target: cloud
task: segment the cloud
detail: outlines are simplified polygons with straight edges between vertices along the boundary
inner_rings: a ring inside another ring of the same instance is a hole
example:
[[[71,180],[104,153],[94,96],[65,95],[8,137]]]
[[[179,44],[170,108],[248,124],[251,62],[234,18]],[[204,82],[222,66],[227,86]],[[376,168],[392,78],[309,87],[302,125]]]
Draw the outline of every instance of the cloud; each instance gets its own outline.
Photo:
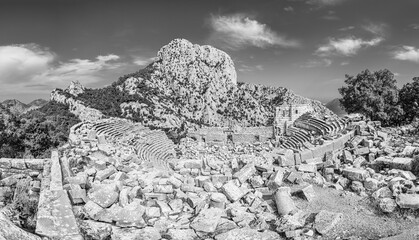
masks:
[[[120,57],[114,54],[100,55],[93,59],[72,59],[65,61],[58,61],[55,53],[36,44],[23,44],[17,45],[0,46],[0,83],[2,87],[0,90],[0,94],[6,94],[7,92],[26,93],[45,93],[56,87],[66,87],[70,81],[78,80],[86,84],[90,84],[103,81],[109,73],[115,72],[115,69],[122,67],[123,65],[120,61]]]
[[[320,46],[316,51],[315,54],[319,56],[327,56],[336,55],[351,56],[356,55],[361,48],[365,48],[378,45],[380,43],[385,39],[379,37],[369,40],[365,40],[351,36],[351,37],[337,39],[329,38],[328,43]]]
[[[384,36],[385,34],[386,29],[387,25],[384,23],[369,23],[367,24],[362,26],[362,28],[366,31],[371,33],[377,36]]]
[[[24,81],[34,75],[39,74],[47,70],[55,58],[55,54],[51,52],[47,49],[41,47],[35,44],[22,44],[20,45],[0,46],[0,78],[2,83],[19,83]]]
[[[332,60],[325,58],[323,59],[313,59],[309,60],[300,67],[307,68],[324,67],[328,67],[332,64]]]
[[[419,24],[418,23],[414,23],[414,24],[409,25],[409,27],[415,30],[419,30]]]
[[[403,46],[397,50],[393,52],[393,58],[399,60],[410,61],[414,62],[419,63],[419,49],[412,46]]]
[[[291,6],[286,6],[288,7],[284,7],[284,11],[289,12],[293,12],[294,10],[295,9]]]
[[[322,19],[336,21],[334,20],[338,20],[341,19],[337,16],[335,11],[328,11],[328,13],[326,15],[322,16]]]
[[[344,27],[337,30],[341,31],[347,31],[355,29],[355,26],[347,26],[349,27]]]
[[[308,4],[318,6],[331,6],[339,4],[345,1],[346,0],[309,0],[305,2]]]
[[[287,48],[292,47],[298,47],[299,45],[298,41],[288,39],[272,30],[268,26],[250,18],[242,14],[234,14],[236,15],[222,16],[211,16],[210,21],[210,25],[213,31],[210,36],[209,41],[212,44],[217,45],[232,50],[236,50],[252,46],[261,48],[265,48],[273,46],[278,46]]]
[[[155,61],[156,58],[154,57],[149,58],[151,57],[135,56],[133,56],[133,63],[136,65],[141,66],[145,66],[154,61]]]
[[[264,69],[263,65],[259,65],[251,66],[244,64],[240,64],[240,67],[238,69],[239,72],[248,72],[259,71],[263,71]]]

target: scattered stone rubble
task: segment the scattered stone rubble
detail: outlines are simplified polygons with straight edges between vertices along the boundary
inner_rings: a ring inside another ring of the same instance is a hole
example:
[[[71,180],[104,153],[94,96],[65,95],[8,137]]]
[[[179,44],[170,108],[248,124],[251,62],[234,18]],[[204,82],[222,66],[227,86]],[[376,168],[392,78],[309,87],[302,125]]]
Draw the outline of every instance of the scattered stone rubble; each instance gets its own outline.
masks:
[[[79,140],[64,147],[62,151],[63,157],[69,159],[69,167],[76,161],[64,181],[64,187],[68,192],[84,238],[105,239],[110,236],[116,239],[133,239],[146,236],[150,239],[236,239],[239,234],[245,239],[279,239],[283,237],[294,239],[308,239],[329,233],[342,217],[342,213],[323,210],[313,218],[309,218],[312,213],[297,208],[293,200],[296,196],[311,202],[317,197],[312,184],[330,187],[371,197],[381,211],[388,213],[401,209],[419,209],[418,183],[413,172],[417,170],[417,163],[413,156],[419,149],[418,141],[412,142],[391,129],[381,129],[378,122],[357,122],[350,125],[339,135],[351,139],[334,150],[323,152],[323,156],[296,162],[296,155],[302,153],[276,148],[270,143],[211,145],[185,138],[176,149],[179,158],[168,160],[172,171],[161,171],[143,166],[140,161],[130,161],[138,156],[133,152],[124,152],[123,148],[106,151],[96,147],[100,141],[107,141],[93,130]],[[283,160],[292,156],[295,164],[283,164]],[[320,151],[313,144],[312,153]],[[329,137],[325,135],[323,145]],[[293,184],[298,184],[297,191]]]

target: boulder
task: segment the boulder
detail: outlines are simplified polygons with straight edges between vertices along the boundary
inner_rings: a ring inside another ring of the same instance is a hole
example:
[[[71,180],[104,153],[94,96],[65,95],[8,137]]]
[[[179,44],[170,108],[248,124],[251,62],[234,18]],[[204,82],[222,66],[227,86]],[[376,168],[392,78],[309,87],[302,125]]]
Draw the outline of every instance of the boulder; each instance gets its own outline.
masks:
[[[116,184],[97,184],[99,185],[94,185],[92,189],[90,189],[88,193],[88,197],[93,201],[99,205],[104,208],[106,208],[110,206],[118,200],[119,196],[119,189]]]
[[[195,231],[203,232],[208,233],[212,233],[215,231],[218,224],[221,218],[221,216],[223,212],[224,211],[218,208],[208,208],[210,209],[205,209],[201,210],[197,217],[194,219],[190,225]]]

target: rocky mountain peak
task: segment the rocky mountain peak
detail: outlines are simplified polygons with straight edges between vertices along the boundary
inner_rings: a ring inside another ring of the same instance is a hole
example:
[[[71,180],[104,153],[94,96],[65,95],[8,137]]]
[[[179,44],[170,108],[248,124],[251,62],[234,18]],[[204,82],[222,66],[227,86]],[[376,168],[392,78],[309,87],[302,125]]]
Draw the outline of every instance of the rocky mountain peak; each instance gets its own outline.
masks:
[[[201,46],[190,42],[184,39],[174,39],[168,44],[162,47],[157,54],[157,59],[154,65],[155,72],[154,76],[162,80],[164,85],[175,88],[179,85],[187,87],[202,93],[206,89],[211,85],[220,88],[226,89],[236,85],[237,79],[237,75],[235,70],[233,61],[228,54],[220,50],[210,46]]]
[[[85,91],[85,88],[79,81],[75,80],[77,81],[72,81],[68,87],[65,91],[75,96],[77,96]]]

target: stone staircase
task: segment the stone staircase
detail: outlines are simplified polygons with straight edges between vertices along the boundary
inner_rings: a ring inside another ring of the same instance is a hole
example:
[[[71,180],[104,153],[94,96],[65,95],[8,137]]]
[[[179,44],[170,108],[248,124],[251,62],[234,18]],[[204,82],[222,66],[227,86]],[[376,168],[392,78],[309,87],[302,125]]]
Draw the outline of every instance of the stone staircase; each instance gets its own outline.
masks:
[[[168,168],[168,161],[174,158],[175,154],[174,149],[174,144],[166,135],[162,130],[150,130],[149,128],[145,127],[138,123],[134,123],[128,120],[112,118],[100,121],[93,124],[93,128],[97,133],[97,135],[105,135],[107,139],[118,142],[125,142],[134,148],[140,160],[145,163],[153,165],[155,167],[164,168]]]

